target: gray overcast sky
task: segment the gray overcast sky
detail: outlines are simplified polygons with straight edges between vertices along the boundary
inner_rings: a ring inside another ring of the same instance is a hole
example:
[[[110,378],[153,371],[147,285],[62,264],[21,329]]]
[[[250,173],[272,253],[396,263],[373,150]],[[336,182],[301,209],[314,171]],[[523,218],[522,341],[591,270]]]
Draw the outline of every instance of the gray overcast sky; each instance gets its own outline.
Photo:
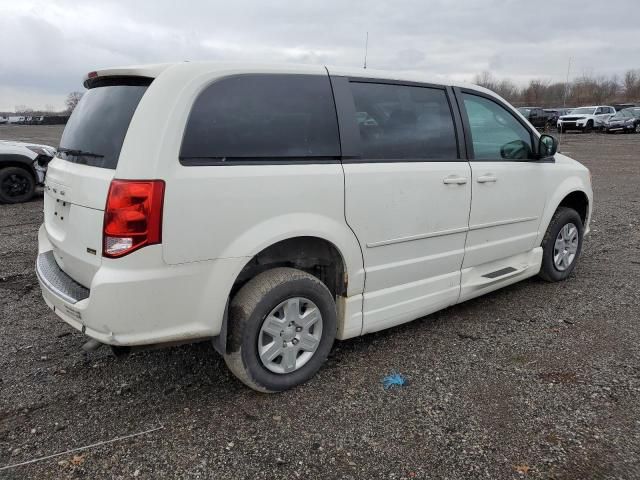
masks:
[[[365,34],[369,30],[369,63],[370,68],[415,70],[467,80],[485,69],[500,78],[506,77],[520,83],[533,78],[564,80],[568,59],[572,58],[572,77],[586,73],[597,75],[621,74],[628,69],[640,68],[640,0],[553,0],[421,0],[409,1],[369,0],[268,1],[254,0],[215,1],[211,0],[130,0],[66,1],[0,0],[0,110],[11,111],[17,105],[63,107],[65,97],[71,90],[81,90],[81,78],[87,71],[107,66],[189,60],[218,60],[313,63],[362,66]]]

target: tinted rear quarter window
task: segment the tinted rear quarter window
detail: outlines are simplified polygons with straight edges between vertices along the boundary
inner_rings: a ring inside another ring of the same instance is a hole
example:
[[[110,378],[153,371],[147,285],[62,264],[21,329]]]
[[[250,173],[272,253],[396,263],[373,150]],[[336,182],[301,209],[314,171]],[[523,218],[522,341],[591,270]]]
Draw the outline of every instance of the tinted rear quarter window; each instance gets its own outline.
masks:
[[[458,158],[456,136],[450,107],[444,89],[365,82],[352,82],[351,86],[356,110],[356,121],[359,127],[362,153],[364,159],[425,160],[450,160]]]
[[[185,165],[208,164],[233,160],[237,161],[283,159],[337,158],[340,154],[339,137],[335,107],[328,75],[247,74],[223,78],[208,86],[197,98],[192,108],[185,131],[179,159]]]
[[[60,143],[60,157],[68,161],[103,168],[115,169],[125,137],[134,113],[148,85],[109,85],[92,88],[85,93],[73,112],[64,130]]]

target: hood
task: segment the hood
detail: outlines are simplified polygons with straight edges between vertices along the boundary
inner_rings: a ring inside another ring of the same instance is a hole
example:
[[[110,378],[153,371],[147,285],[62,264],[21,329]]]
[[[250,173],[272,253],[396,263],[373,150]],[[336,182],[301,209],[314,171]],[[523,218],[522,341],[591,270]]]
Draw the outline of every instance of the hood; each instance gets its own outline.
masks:
[[[578,118],[584,118],[592,115],[588,114],[565,114],[567,115],[562,115],[559,117],[560,119],[571,118],[577,119]]]
[[[52,157],[56,155],[56,148],[46,145],[28,142],[8,141],[0,140],[0,153],[11,154],[22,154],[33,157],[40,155],[44,155]]]
[[[625,117],[617,118],[611,117],[604,121],[607,123],[619,123],[632,122],[635,120],[632,118]]]

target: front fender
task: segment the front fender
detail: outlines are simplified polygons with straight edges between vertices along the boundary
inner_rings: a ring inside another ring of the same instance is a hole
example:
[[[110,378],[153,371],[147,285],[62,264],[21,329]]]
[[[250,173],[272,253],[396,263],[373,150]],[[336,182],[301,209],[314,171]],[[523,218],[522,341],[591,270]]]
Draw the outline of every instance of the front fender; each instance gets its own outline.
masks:
[[[35,168],[34,167],[35,153],[34,158],[30,158],[29,156],[21,154],[15,153],[0,153],[0,169],[9,166],[22,166],[27,169],[35,178],[37,183],[42,183]]]
[[[593,200],[593,195],[591,186],[587,180],[578,175],[573,175],[563,180],[555,189],[550,196],[545,206],[539,229],[538,235],[535,245],[541,244],[552,217],[563,200],[570,194],[574,192],[581,192],[585,194],[588,200],[587,219],[584,226],[586,236],[590,230],[590,223]]]

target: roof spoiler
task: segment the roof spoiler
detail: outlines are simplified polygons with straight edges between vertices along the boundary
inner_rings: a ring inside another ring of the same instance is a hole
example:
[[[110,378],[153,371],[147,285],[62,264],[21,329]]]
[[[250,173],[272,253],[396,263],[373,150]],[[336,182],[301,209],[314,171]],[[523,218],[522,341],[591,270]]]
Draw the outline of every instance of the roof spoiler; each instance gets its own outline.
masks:
[[[121,75],[111,75],[101,76],[96,73],[98,72],[90,72],[83,83],[84,87],[88,89],[107,86],[121,86],[125,85],[132,86],[147,86],[151,84],[154,79],[155,78],[143,76]]]

